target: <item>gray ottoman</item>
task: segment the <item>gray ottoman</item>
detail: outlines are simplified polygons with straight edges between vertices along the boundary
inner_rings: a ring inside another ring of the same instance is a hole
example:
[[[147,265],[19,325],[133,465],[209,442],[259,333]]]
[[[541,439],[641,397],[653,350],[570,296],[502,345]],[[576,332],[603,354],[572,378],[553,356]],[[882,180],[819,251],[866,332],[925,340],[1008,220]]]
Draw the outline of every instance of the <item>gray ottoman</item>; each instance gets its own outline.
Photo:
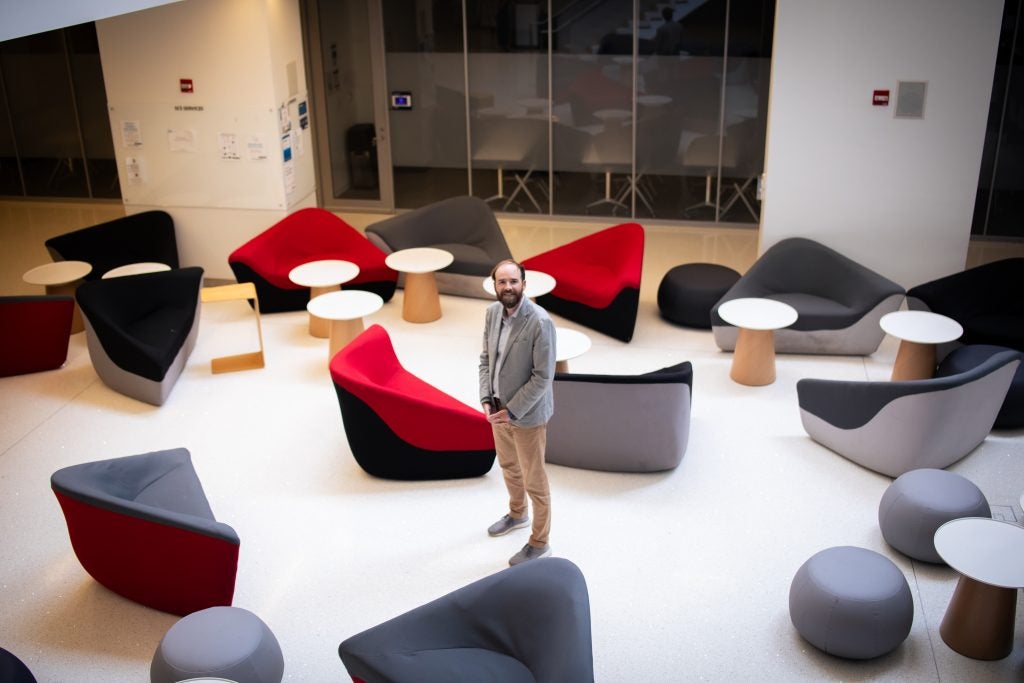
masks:
[[[711,328],[710,311],[740,277],[740,273],[723,265],[704,263],[694,263],[676,266],[669,270],[660,283],[657,295],[657,302],[662,316],[670,321],[686,326],[707,329]]]
[[[789,599],[790,618],[800,635],[814,646],[832,655],[856,659],[870,659],[887,653],[898,647],[909,634],[913,620],[913,602],[909,586],[903,574],[891,560],[873,551],[856,547],[842,546],[829,548],[814,555],[801,566],[791,584]]]
[[[933,542],[935,531],[946,522],[963,517],[991,517],[991,509],[985,497],[977,486],[960,475],[942,469],[916,469],[899,476],[887,489],[881,499],[878,512],[879,525],[884,539],[893,548],[914,559],[940,564],[944,563],[936,551]]]
[[[254,614],[244,609],[232,607],[213,607],[195,612],[181,619],[168,630],[157,649],[151,664],[151,683],[171,683],[201,677],[222,678],[239,683],[280,683],[283,677],[284,665],[282,652],[276,638],[265,623]]]

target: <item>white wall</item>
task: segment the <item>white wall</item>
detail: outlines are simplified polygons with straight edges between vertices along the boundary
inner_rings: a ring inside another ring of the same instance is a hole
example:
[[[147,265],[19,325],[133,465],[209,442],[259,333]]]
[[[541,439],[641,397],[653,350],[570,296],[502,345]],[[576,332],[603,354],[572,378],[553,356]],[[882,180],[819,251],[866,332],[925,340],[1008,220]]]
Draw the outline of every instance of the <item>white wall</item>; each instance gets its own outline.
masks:
[[[0,42],[19,37],[93,21],[104,18],[137,11],[179,0],[95,0],[70,2],[66,0],[0,0]]]
[[[766,191],[762,214],[761,251],[786,237],[803,236],[820,241],[908,287],[963,268],[965,264],[1001,22],[1002,0],[777,0],[766,159]],[[924,119],[894,119],[897,81],[928,81]],[[892,99],[888,108],[871,106],[874,89],[890,89]]]
[[[310,130],[300,128],[299,102],[308,101],[299,16],[298,0],[189,0],[96,22],[115,149],[126,210],[128,214],[159,207],[174,217],[182,264],[202,266],[211,278],[231,278],[227,257],[231,250],[296,208],[316,204],[313,153]],[[194,145],[185,151],[171,147],[168,130],[194,133]],[[225,159],[221,153],[221,134],[236,135],[238,159]],[[142,145],[130,147],[122,133],[125,122],[140,125]],[[250,157],[247,144],[253,138],[262,141],[265,159]],[[133,183],[128,172],[128,158],[139,160],[142,178]],[[285,120],[291,126],[291,162],[284,161]],[[194,93],[181,93],[179,79],[193,79]]]

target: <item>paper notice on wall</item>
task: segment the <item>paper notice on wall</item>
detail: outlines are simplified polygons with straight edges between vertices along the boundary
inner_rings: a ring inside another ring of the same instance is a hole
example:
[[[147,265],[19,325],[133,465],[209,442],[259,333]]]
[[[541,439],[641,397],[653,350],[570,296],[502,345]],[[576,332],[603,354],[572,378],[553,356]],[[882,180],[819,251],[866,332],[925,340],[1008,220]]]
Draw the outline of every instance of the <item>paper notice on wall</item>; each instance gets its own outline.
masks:
[[[296,188],[296,182],[294,162],[291,161],[284,163],[283,175],[285,191],[287,195],[293,194]]]
[[[122,143],[125,148],[141,148],[143,144],[140,123],[137,121],[121,121]]]
[[[167,131],[168,147],[169,151],[176,152],[194,153],[196,150],[196,135],[194,130],[190,129],[170,129]]]
[[[130,156],[125,158],[125,177],[126,181],[129,186],[138,186],[144,184],[142,168],[142,160],[138,157]]]
[[[248,159],[251,161],[263,161],[267,159],[267,149],[264,136],[260,135],[249,135],[246,146]]]
[[[218,145],[221,160],[240,160],[241,158],[238,148],[238,142],[237,135],[233,133],[222,133],[218,133]]]

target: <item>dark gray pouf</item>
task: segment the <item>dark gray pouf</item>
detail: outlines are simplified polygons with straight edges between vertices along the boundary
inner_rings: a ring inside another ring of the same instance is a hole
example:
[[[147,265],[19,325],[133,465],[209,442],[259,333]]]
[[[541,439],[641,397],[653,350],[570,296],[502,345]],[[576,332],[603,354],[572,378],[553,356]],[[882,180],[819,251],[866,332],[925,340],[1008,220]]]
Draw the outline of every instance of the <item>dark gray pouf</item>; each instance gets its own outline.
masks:
[[[940,564],[944,563],[934,547],[934,536],[937,529],[946,522],[963,517],[991,517],[991,509],[985,497],[977,486],[960,475],[942,469],[918,469],[904,473],[889,486],[881,498],[878,513],[879,524],[883,537],[890,546],[913,559]]]
[[[181,680],[204,677],[222,678],[240,683],[280,683],[283,677],[284,663],[279,643],[267,625],[256,615],[244,609],[232,607],[213,607],[195,612],[181,619],[168,630],[157,649],[151,664],[151,683],[174,683]]]
[[[792,581],[789,598],[790,617],[799,634],[814,646],[832,655],[855,659],[870,659],[887,653],[898,647],[909,634],[913,620],[913,602],[909,586],[903,574],[891,560],[873,551],[858,547],[840,546],[818,552],[802,565]]]
[[[739,273],[732,269],[722,265],[706,263],[693,263],[676,266],[669,270],[660,283],[657,295],[657,303],[662,316],[670,321],[686,326],[707,329],[711,328],[710,311],[740,277]]]

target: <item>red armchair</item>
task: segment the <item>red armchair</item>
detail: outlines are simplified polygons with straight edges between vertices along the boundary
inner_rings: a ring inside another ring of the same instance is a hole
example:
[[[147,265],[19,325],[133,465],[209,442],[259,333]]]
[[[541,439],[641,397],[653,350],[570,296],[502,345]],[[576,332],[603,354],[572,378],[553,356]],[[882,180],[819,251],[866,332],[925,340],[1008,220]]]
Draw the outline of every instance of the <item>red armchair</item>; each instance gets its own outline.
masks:
[[[31,373],[58,368],[66,361],[72,323],[74,300],[71,296],[0,296],[0,329],[5,330],[0,336],[0,377]]]

